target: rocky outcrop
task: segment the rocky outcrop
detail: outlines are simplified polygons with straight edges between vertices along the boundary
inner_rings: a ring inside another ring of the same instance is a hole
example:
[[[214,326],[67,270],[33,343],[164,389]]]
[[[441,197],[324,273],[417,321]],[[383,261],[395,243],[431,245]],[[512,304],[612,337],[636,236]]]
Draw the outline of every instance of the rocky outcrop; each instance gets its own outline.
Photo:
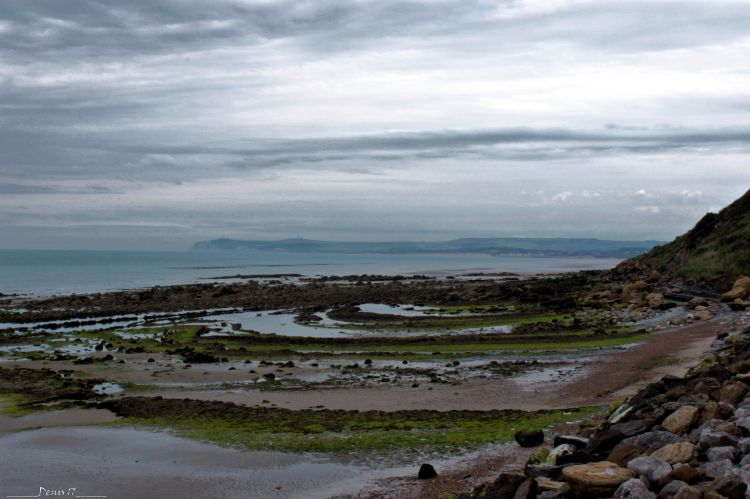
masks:
[[[742,332],[724,333],[717,338],[708,361],[702,363],[683,378],[669,376],[649,385],[610,414],[600,428],[585,431],[576,436],[554,436],[552,450],[541,447],[527,463],[525,477],[536,482],[536,496],[531,496],[528,491],[534,489],[529,484],[521,491],[523,496],[540,499],[617,498],[735,499],[750,498],[750,342],[750,327]],[[460,496],[464,499],[483,497],[514,497],[523,480],[519,475],[501,475],[495,483]],[[507,495],[490,496],[480,495],[490,487]]]

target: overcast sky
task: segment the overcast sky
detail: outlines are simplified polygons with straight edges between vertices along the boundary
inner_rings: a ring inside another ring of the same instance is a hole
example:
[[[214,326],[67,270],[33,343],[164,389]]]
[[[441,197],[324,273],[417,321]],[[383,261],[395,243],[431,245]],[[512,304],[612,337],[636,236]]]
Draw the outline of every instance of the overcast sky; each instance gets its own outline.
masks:
[[[501,1],[185,0],[1,0],[0,5],[0,248],[182,249],[197,240],[224,237],[263,239],[298,237],[341,240],[440,240],[465,236],[559,236],[667,240],[687,229],[706,211],[720,209],[750,187],[750,2],[516,0]]]

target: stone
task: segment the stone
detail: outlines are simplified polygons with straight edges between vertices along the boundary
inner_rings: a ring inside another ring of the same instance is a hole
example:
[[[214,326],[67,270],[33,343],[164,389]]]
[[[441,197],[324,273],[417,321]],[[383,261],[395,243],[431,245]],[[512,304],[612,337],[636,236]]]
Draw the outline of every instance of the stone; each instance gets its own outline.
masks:
[[[702,499],[703,495],[701,491],[695,487],[689,486],[684,486],[678,490],[673,499]]]
[[[649,491],[644,482],[638,479],[629,479],[621,484],[615,492],[613,496],[615,498],[646,499],[656,499],[657,495],[650,491]]]
[[[643,449],[645,453],[650,453],[667,444],[674,443],[681,441],[680,437],[673,433],[668,431],[650,431],[623,440],[622,443],[634,445]]]
[[[536,499],[538,490],[536,480],[533,478],[528,478],[518,487],[512,499]]]
[[[729,499],[744,499],[747,490],[747,486],[744,482],[733,476],[723,476],[725,477],[718,478],[712,485],[717,492]]]
[[[652,483],[657,483],[662,482],[672,475],[673,470],[671,465],[665,461],[656,457],[650,456],[641,456],[630,461],[627,466],[629,470],[633,471],[636,476],[643,475]]]
[[[525,476],[517,474],[505,473],[501,473],[498,477],[492,484],[483,486],[478,490],[476,495],[480,497],[503,499],[508,498],[513,498],[517,490],[527,479]]]
[[[689,405],[685,405],[680,407],[667,417],[661,424],[663,429],[678,435],[688,431],[697,420],[699,415],[700,409],[697,407]]]
[[[672,497],[677,494],[680,489],[688,484],[683,481],[679,480],[672,480],[663,487],[661,489],[659,492],[659,498],[666,497]]]
[[[664,305],[665,303],[664,297],[662,293],[654,292],[648,294],[644,297],[649,307],[653,309],[658,309]]]
[[[750,454],[750,437],[746,437],[748,438],[743,438],[738,441],[736,446],[740,453],[744,455],[745,454]]]
[[[600,462],[569,466],[563,469],[563,474],[572,491],[580,496],[585,498],[606,497],[613,493],[624,482],[633,478],[633,472],[628,469],[620,467],[614,463],[604,461]]]
[[[418,479],[429,479],[437,477],[437,472],[431,464],[426,463],[421,465],[418,474]]]
[[[750,434],[750,416],[745,416],[747,417],[740,417],[736,419],[735,424],[744,434]]]
[[[534,447],[540,445],[544,442],[544,434],[542,430],[521,430],[515,433],[515,438],[516,442],[522,447]]]
[[[585,449],[589,442],[589,439],[577,436],[565,435],[556,435],[553,442],[553,446],[557,447],[563,444],[568,444],[573,445],[579,449]],[[750,411],[747,413],[750,414]]]
[[[707,306],[708,302],[705,298],[701,297],[695,297],[691,299],[686,303],[686,307],[690,309],[694,309],[698,306]]]
[[[731,461],[734,461],[736,451],[735,447],[729,446],[723,446],[721,447],[713,447],[708,449],[706,453],[708,460],[713,462],[722,460],[727,459]]]
[[[719,401],[735,406],[744,399],[748,392],[748,387],[744,383],[733,381],[731,381],[724,384],[720,390],[719,395]]]
[[[571,444],[561,444],[550,451],[549,458],[552,464],[558,465],[576,462],[577,458],[580,454],[578,448]],[[580,458],[577,462],[581,462]]]
[[[609,455],[606,460],[617,464],[624,467],[627,467],[627,463],[631,460],[642,455],[642,449],[634,445],[622,443],[616,446]]]
[[[715,478],[723,476],[731,473],[734,468],[732,461],[726,459],[717,461],[704,463],[700,466],[701,471],[709,478]]]
[[[711,319],[713,317],[710,311],[708,310],[695,310],[692,315],[695,320],[707,321]]]
[[[668,444],[652,453],[651,456],[656,457],[665,461],[670,464],[682,463],[690,461],[693,456],[695,448],[694,444],[690,442],[679,442],[672,444]]]
[[[737,438],[730,434],[725,432],[705,430],[700,432],[698,443],[702,449],[707,449],[712,447],[727,446],[737,446]]]
[[[550,490],[557,490],[561,488],[566,485],[565,482],[551,480],[543,477],[536,478],[537,485],[539,490],[545,491]]]
[[[699,470],[688,464],[681,463],[673,466],[673,478],[676,480],[680,480],[685,482],[690,483],[696,480],[701,476]]]

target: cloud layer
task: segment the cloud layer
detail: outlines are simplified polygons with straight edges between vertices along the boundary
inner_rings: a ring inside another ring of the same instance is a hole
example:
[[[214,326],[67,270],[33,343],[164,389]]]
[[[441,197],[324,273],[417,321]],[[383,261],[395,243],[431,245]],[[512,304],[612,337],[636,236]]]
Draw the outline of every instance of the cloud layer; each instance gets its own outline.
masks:
[[[625,3],[581,1],[335,0],[305,1],[240,0],[80,1],[6,0],[0,4],[0,228],[6,236],[2,247],[107,247],[182,248],[197,239],[216,237],[274,238],[294,235],[338,239],[439,239],[462,236],[525,235],[672,238],[707,210],[719,208],[750,187],[748,168],[750,86],[749,2],[639,1]]]

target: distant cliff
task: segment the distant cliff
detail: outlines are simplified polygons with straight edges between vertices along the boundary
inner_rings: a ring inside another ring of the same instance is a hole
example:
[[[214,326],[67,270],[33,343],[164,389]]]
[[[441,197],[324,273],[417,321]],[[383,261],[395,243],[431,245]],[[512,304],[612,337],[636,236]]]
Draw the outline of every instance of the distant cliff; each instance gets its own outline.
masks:
[[[640,255],[660,243],[656,241],[619,241],[592,239],[560,238],[465,238],[439,242],[343,242],[312,240],[299,238],[272,241],[219,239],[197,242],[190,250],[215,251],[252,251],[306,253],[387,254],[425,254],[476,253],[492,255],[510,255],[547,257],[558,256],[581,256],[627,258]]]

